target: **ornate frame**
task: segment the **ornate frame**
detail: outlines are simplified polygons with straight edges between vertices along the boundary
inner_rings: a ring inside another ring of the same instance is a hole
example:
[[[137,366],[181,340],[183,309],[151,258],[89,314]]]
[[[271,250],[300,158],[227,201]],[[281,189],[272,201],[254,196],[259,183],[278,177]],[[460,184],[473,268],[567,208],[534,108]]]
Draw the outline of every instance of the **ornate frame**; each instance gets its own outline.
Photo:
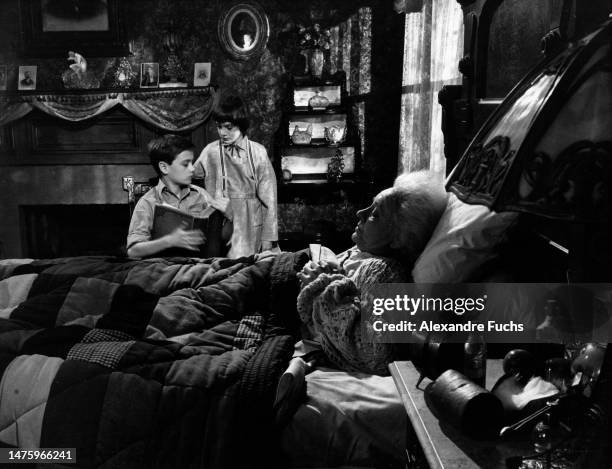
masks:
[[[20,0],[19,5],[21,28],[21,47],[23,56],[30,57],[58,57],[65,56],[69,50],[75,50],[87,57],[96,56],[121,56],[127,53],[127,44],[124,21],[124,9],[120,0],[105,0],[108,18],[108,30],[98,31],[71,30],[53,31],[43,31],[43,0]]]
[[[269,36],[270,30],[268,18],[263,8],[257,3],[250,0],[232,4],[221,13],[218,24],[218,36],[220,43],[223,48],[232,58],[245,61],[260,55],[266,47]],[[236,31],[239,26],[234,23],[241,15],[243,19],[250,18],[254,27],[254,37],[250,45],[242,46],[237,42]]]

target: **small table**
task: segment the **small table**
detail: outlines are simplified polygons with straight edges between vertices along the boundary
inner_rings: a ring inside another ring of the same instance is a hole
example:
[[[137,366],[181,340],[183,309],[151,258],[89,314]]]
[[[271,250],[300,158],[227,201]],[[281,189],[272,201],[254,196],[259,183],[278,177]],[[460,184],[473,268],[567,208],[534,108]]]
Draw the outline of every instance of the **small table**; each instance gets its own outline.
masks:
[[[390,364],[389,367],[409,418],[414,433],[427,463],[431,469],[446,468],[460,469],[477,468],[506,468],[506,458],[513,456],[533,454],[533,447],[530,441],[503,440],[481,441],[472,439],[466,436],[459,430],[438,420],[432,413],[425,401],[424,390],[431,381],[427,377],[416,387],[420,375],[412,363],[408,361],[397,361]],[[487,360],[487,372],[486,387],[490,390],[502,373],[502,360]]]

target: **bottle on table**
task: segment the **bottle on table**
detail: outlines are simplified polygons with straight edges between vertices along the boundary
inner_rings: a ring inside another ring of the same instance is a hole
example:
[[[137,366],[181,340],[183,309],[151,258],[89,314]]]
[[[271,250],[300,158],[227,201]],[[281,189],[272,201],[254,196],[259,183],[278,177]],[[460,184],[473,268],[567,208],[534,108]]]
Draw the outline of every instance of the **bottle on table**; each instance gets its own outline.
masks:
[[[487,349],[486,343],[482,335],[477,333],[470,333],[464,345],[464,367],[463,374],[472,381],[485,388],[486,380],[486,371]]]

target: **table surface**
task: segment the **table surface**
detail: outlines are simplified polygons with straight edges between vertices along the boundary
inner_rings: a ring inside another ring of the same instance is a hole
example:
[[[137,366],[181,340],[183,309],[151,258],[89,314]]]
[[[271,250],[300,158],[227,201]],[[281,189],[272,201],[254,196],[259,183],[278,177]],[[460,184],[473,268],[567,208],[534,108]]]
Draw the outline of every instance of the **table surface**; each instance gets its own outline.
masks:
[[[483,467],[488,468],[506,468],[506,457],[533,454],[533,446],[530,441],[522,440],[499,440],[483,441],[475,440],[463,435],[461,431],[437,419],[432,413],[425,401],[424,390],[432,381],[426,378],[416,387],[420,375],[412,363],[408,361],[397,361],[390,364],[389,368],[401,397],[409,418],[424,454],[431,469],[447,468],[462,469]],[[487,360],[486,388],[490,390],[502,373],[502,360]]]

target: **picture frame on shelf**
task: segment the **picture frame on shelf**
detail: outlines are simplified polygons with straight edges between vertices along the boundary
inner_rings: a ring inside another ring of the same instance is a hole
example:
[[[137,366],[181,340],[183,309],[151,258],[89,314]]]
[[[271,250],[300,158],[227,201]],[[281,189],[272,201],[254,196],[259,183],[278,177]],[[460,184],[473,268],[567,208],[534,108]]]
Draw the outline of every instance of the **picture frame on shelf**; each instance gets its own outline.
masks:
[[[77,44],[79,52],[86,56],[127,56],[128,50],[125,29],[124,7],[125,3],[118,0],[93,0],[86,2],[68,2],[56,0],[20,0],[19,7],[21,34],[21,52],[24,57],[63,57],[68,50],[73,50]]]
[[[140,88],[155,88],[159,87],[159,63],[153,62],[146,62],[140,64]]]
[[[7,90],[8,74],[6,65],[0,65],[0,91],[2,91]]]
[[[18,90],[36,90],[37,70],[37,66],[19,66],[18,80],[17,87]]]
[[[194,72],[193,87],[202,87],[210,85],[211,71],[211,65],[210,61],[205,63],[194,63]]]

